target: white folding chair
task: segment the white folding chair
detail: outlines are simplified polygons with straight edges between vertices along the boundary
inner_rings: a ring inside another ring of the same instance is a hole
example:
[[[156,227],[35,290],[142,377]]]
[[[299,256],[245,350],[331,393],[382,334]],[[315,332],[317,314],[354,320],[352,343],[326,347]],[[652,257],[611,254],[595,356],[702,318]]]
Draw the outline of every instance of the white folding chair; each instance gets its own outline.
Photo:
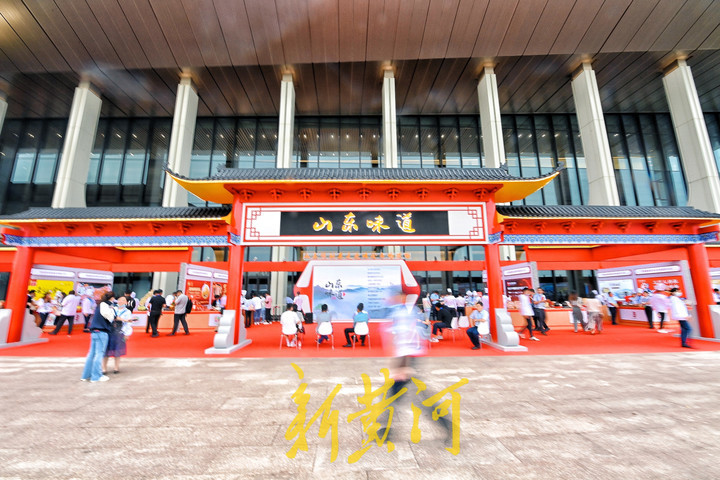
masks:
[[[360,322],[355,325],[352,340],[353,349],[355,348],[355,344],[360,336],[366,336],[368,344],[368,348],[372,348],[371,347],[368,322]]]
[[[453,342],[455,342],[455,333],[459,330],[458,325],[458,317],[453,317],[451,321],[451,326],[448,330],[448,328],[443,329],[446,331],[450,331],[452,333],[453,337]]]
[[[483,339],[488,342],[492,341],[492,337],[490,333],[490,330],[489,321],[487,321],[479,324],[478,329],[478,334],[480,339],[481,345]]]
[[[332,326],[331,322],[327,322],[323,322],[319,324],[316,330],[317,338],[316,345],[316,349],[319,349],[320,343],[319,344],[320,336],[324,335],[329,337],[331,346],[334,351],[334,338]]]
[[[282,328],[280,338],[280,344],[279,349],[281,350],[284,341],[287,335],[293,335],[294,340],[295,344],[295,348],[300,348],[300,344],[297,333],[297,329],[296,325],[288,326],[283,325]]]

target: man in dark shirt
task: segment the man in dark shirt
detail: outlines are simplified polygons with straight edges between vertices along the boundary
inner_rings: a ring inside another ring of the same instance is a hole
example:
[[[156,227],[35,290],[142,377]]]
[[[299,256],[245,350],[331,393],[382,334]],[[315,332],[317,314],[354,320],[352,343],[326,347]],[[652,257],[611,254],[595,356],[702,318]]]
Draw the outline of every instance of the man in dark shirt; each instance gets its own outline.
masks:
[[[448,309],[438,302],[433,307],[435,310],[438,321],[433,324],[432,334],[438,336],[430,339],[431,342],[436,342],[443,338],[442,335],[442,329],[447,328],[452,328],[451,324],[452,320],[452,314],[449,309]],[[440,335],[436,335],[438,331],[440,331]]]
[[[163,291],[160,289],[153,291],[154,294],[149,301],[150,309],[148,317],[148,321],[152,330],[152,337],[158,337],[158,325],[159,319],[162,313],[163,308],[166,304],[165,298],[163,296]]]

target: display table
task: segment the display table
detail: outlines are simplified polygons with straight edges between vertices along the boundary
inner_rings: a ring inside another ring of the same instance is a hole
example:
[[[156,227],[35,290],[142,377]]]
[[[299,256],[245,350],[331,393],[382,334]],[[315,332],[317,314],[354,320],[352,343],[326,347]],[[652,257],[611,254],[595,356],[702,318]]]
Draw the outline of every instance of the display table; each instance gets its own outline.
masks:
[[[545,321],[549,328],[566,329],[572,329],[573,325],[572,308],[545,308],[546,316]],[[521,328],[527,324],[524,318],[517,309],[509,309],[508,312],[511,315],[513,326]],[[583,315],[586,316],[586,312],[583,308]]]
[[[640,325],[647,326],[648,322],[644,306],[630,305],[622,305],[618,307],[618,323],[628,325]],[[669,320],[669,314],[666,313],[666,319],[664,323],[665,327],[670,326],[679,327],[678,322]],[[659,328],[659,318],[655,315],[654,322],[655,326]]]

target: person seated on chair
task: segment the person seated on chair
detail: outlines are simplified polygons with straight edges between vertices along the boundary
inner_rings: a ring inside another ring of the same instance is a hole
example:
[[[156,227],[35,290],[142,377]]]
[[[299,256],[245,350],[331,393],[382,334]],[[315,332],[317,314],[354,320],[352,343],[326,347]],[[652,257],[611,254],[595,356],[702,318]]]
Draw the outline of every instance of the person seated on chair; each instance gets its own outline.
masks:
[[[489,313],[485,310],[482,302],[478,302],[474,307],[474,310],[470,313],[469,317],[471,321],[474,321],[474,325],[466,331],[467,334],[473,345],[472,349],[476,350],[481,348],[478,329],[483,323],[489,322]]]
[[[360,302],[357,306],[357,311],[353,318],[353,328],[347,328],[344,330],[346,341],[345,347],[353,347],[350,339],[350,334],[354,334],[354,330],[356,325],[363,322],[365,323],[369,322],[369,317],[368,313],[364,311],[364,304]],[[365,335],[361,335],[361,346],[365,346]]]
[[[315,314],[315,318],[317,321],[317,329],[319,330],[321,324],[327,322],[331,322],[332,314],[328,310],[327,304],[322,304],[320,313]],[[321,335],[317,341],[320,345],[324,341],[329,341],[329,335]]]
[[[298,331],[298,325],[301,325],[301,321],[293,307],[293,304],[287,304],[286,311],[282,313],[280,320],[282,332],[286,335],[286,343],[288,347],[292,347],[296,346],[296,338]],[[294,333],[287,333],[292,332]]]
[[[452,328],[452,314],[450,310],[445,307],[440,303],[436,303],[433,307],[436,313],[436,318],[439,320],[433,324],[432,334],[436,336],[430,339],[431,342],[437,342],[442,339],[442,329],[447,328]],[[438,331],[441,333],[438,336]]]

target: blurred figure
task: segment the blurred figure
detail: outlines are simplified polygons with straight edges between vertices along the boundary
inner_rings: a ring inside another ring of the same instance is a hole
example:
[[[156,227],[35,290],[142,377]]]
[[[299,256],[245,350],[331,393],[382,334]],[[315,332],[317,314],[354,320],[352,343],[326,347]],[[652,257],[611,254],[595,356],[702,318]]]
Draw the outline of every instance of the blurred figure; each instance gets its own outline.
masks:
[[[681,298],[682,293],[679,288],[672,288],[670,291],[670,313],[671,319],[679,322],[681,329],[681,346],[685,348],[693,348],[686,342],[691,331],[689,320],[690,316],[686,305]]]
[[[660,320],[659,330],[663,330],[665,318],[669,306],[670,300],[665,291],[665,285],[659,287],[650,298],[651,315],[656,314]]]
[[[39,317],[38,327],[42,329],[46,322],[49,314],[52,313],[54,307],[53,302],[53,298],[51,292],[46,292],[43,298],[36,301],[37,309],[36,311]]]
[[[608,291],[606,299],[606,303],[611,317],[611,321],[612,325],[617,325],[617,314],[618,302],[612,291]]]
[[[539,341],[539,339],[533,335],[532,323],[533,323],[534,310],[532,306],[532,289],[527,287],[523,289],[523,293],[519,297],[519,312],[524,318],[526,322],[526,326],[517,333],[522,334],[526,328],[528,331],[530,340]]]
[[[603,330],[602,319],[602,306],[600,300],[594,297],[590,298],[586,298],[583,302],[587,308],[588,320],[588,328],[593,335]]]
[[[90,333],[89,323],[96,307],[96,303],[94,298],[88,296],[87,294],[82,295],[80,304],[81,308],[81,312],[84,317],[85,326],[83,332]]]
[[[573,319],[574,332],[578,332],[578,323],[584,332],[586,329],[586,325],[583,318],[581,307],[581,301],[576,291],[573,291],[569,294],[567,303],[571,306]]]

